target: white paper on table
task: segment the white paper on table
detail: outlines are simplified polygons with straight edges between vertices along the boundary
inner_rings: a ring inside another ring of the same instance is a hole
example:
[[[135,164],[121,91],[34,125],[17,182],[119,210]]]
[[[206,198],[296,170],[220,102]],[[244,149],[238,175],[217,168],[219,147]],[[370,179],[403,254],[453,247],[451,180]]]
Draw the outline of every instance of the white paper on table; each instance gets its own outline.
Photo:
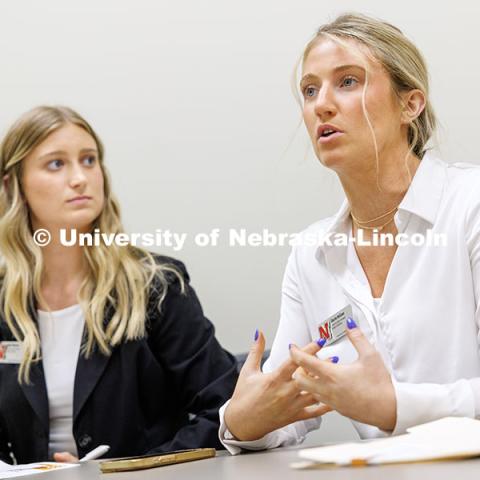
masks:
[[[480,456],[480,421],[468,418],[452,417],[448,417],[407,429],[409,433],[395,437],[386,438],[306,449],[300,451],[298,455],[302,458],[318,464],[350,465],[354,463],[380,464],[385,463],[422,461],[449,458],[459,458],[471,456]]]
[[[79,466],[79,464],[71,463],[43,462],[18,465],[11,465],[4,462],[0,461],[0,479],[16,478],[24,476],[52,471]]]

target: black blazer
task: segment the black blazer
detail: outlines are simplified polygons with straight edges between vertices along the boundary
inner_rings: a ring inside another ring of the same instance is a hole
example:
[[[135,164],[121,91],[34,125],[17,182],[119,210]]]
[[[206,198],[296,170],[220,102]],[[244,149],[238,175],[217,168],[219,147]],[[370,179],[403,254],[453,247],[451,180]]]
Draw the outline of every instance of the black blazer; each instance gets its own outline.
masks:
[[[117,457],[200,447],[223,448],[218,439],[218,408],[231,396],[237,377],[235,358],[221,347],[214,336],[214,327],[203,314],[201,306],[193,289],[188,283],[189,277],[182,263],[171,258],[156,256],[157,262],[172,263],[183,273],[186,283],[186,295],[181,294],[178,279],[169,275],[169,287],[160,312],[155,307],[160,297],[156,288],[150,288],[147,312],[147,338],[126,342],[113,349],[111,356],[106,356],[97,351],[89,358],[79,355],[74,384],[73,413],[73,434],[80,458],[101,443],[112,446],[106,457]],[[0,363],[0,459],[12,463],[12,453],[19,463],[43,461],[48,459],[49,415],[48,401],[42,361],[32,364],[30,385],[17,383],[18,365]],[[0,340],[15,340],[2,317],[0,318]],[[105,316],[106,320],[112,316],[112,309],[108,308]]]

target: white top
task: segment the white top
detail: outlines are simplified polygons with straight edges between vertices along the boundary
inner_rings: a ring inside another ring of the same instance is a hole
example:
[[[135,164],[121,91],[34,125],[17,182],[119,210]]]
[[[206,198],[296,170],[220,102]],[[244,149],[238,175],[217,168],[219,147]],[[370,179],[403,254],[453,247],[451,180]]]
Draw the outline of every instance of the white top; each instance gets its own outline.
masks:
[[[38,320],[43,362],[49,405],[49,414],[50,430],[48,451],[49,457],[53,458],[53,453],[67,451],[77,456],[77,450],[72,431],[73,401],[74,382],[77,363],[85,320],[81,307],[77,304],[58,311],[48,312],[38,310]]]
[[[266,372],[274,370],[289,356],[288,343],[304,345],[319,337],[318,325],[348,304],[352,305],[353,317],[366,336],[379,352],[391,374],[397,401],[397,421],[393,434],[404,433],[408,427],[447,416],[480,417],[480,311],[477,307],[480,295],[480,166],[459,163],[447,165],[427,151],[395,216],[396,229],[407,234],[433,232],[446,234],[447,245],[435,247],[407,245],[397,249],[386,280],[383,294],[376,309],[368,284],[353,247],[328,245],[294,247],[289,258],[283,282],[280,322],[269,358],[262,369]],[[295,423],[275,431],[254,442],[236,442],[226,429],[223,419],[224,405],[220,411],[220,438],[230,453],[238,453],[240,448],[261,449],[300,443],[308,431],[319,427],[321,418]],[[307,228],[304,233],[324,235],[334,232],[348,234],[351,228],[348,205],[345,201],[338,213]],[[337,342],[323,348],[318,355],[322,360],[336,354],[343,363],[354,362],[358,355],[346,336]],[[362,439],[388,435],[375,427],[353,421]]]

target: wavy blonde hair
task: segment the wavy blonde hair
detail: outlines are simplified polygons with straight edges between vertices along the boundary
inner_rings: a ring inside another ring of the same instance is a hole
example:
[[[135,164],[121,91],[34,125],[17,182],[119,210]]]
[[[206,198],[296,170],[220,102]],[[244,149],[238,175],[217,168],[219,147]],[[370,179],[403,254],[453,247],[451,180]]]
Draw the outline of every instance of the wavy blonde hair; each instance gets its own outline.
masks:
[[[408,174],[407,160],[412,152],[421,159],[427,149],[427,143],[435,132],[437,121],[429,97],[429,81],[426,63],[421,53],[413,43],[396,27],[384,21],[358,13],[351,12],[340,15],[333,21],[319,27],[316,33],[306,46],[297,64],[292,80],[292,88],[297,99],[302,106],[302,102],[298,89],[297,73],[299,65],[303,65],[309,53],[321,39],[328,38],[347,49],[351,50],[351,46],[344,41],[348,39],[352,39],[367,47],[367,56],[373,60],[377,60],[389,75],[393,92],[403,107],[401,93],[415,89],[421,90],[425,97],[425,106],[421,113],[409,124],[407,138],[409,150],[405,159]],[[365,63],[366,80],[362,96],[362,105],[364,114],[371,133],[375,150],[377,174],[377,185],[380,189],[378,182],[379,161],[377,144],[375,134],[366,109],[365,99],[368,82],[368,69]],[[358,54],[360,60],[364,58],[359,49]]]
[[[98,228],[101,232],[116,233],[123,232],[118,202],[112,192],[110,180],[104,164],[104,149],[101,141],[88,122],[72,109],[65,107],[40,106],[24,114],[9,130],[0,146],[0,170],[3,181],[0,191],[0,253],[2,262],[0,266],[0,307],[6,322],[15,338],[23,343],[23,354],[18,377],[20,382],[29,382],[29,375],[32,362],[40,360],[41,354],[39,332],[34,318],[37,299],[42,299],[41,286],[43,259],[41,248],[33,241],[29,210],[22,191],[22,169],[23,161],[33,149],[48,137],[51,133],[68,124],[74,124],[89,133],[96,142],[100,166],[103,173],[105,202],[102,211],[93,223],[91,230]],[[157,288],[159,295],[159,309],[166,293],[168,272],[175,274],[179,279],[182,292],[184,288],[183,278],[174,265],[157,263],[152,254],[147,251],[130,245],[126,247],[113,244],[107,247],[103,242],[100,246],[83,247],[87,268],[87,273],[79,289],[78,300],[85,314],[86,338],[82,345],[82,352],[87,358],[97,346],[103,354],[109,355],[113,347],[126,340],[134,340],[144,337],[146,333],[145,319],[150,288]],[[113,314],[106,323],[105,314],[110,306],[113,310]]]

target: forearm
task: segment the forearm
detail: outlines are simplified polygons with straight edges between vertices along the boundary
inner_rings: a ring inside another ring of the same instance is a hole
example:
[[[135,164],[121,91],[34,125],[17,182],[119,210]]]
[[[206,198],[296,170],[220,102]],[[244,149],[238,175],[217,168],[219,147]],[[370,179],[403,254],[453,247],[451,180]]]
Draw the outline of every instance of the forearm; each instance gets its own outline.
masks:
[[[179,450],[198,448],[206,448],[225,449],[218,437],[219,424],[217,410],[206,412],[202,415],[199,415],[190,421],[190,423],[180,428],[172,438],[152,448],[148,453],[160,453]]]
[[[395,427],[392,433],[395,435],[405,433],[407,428],[448,416],[460,416],[474,418],[480,416],[480,378],[462,379],[452,383],[446,384],[423,383],[419,384],[397,382],[393,382],[397,404],[397,418]]]

